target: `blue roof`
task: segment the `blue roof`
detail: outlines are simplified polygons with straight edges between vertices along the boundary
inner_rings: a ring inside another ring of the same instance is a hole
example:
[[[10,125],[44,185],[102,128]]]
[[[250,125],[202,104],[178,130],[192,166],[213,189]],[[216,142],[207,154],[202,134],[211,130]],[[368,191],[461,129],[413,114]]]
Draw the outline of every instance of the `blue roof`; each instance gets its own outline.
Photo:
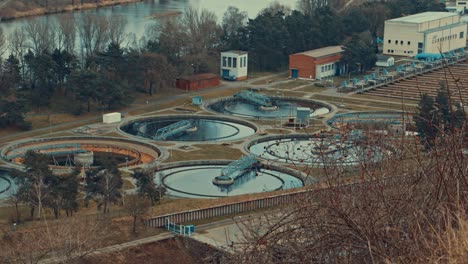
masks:
[[[442,55],[437,53],[420,53],[415,56],[415,59],[421,60],[438,60],[442,59]]]

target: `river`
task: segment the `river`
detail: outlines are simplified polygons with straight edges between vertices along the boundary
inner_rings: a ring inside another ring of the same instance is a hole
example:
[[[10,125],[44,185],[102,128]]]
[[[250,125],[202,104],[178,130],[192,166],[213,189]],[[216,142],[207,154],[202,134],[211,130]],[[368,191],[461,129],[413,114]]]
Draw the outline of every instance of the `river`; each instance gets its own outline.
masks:
[[[149,25],[156,23],[149,16],[171,10],[181,11],[190,6],[201,9],[202,8],[206,9],[215,13],[220,23],[224,13],[229,6],[235,6],[241,10],[248,13],[249,18],[253,18],[264,8],[274,1],[272,0],[150,0],[142,2],[118,6],[104,7],[96,9],[92,9],[63,14],[54,14],[35,17],[28,17],[0,23],[0,27],[2,28],[5,35],[11,34],[15,29],[23,26],[29,21],[54,20],[56,16],[67,15],[73,15],[77,19],[86,14],[96,14],[104,16],[120,15],[126,18],[128,22],[126,28],[126,32],[135,36],[137,40],[144,36],[145,31]],[[297,0],[277,0],[276,2],[292,7],[296,6]]]

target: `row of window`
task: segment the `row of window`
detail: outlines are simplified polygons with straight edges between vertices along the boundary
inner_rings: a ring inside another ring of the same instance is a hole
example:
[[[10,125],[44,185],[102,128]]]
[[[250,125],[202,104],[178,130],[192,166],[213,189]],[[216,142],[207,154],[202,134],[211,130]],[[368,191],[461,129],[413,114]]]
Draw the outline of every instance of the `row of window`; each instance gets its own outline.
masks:
[[[452,35],[439,38],[438,39],[435,35],[432,41],[433,44],[438,43],[449,40],[456,39],[457,37],[457,35],[456,34],[452,34]],[[464,36],[464,32],[460,32],[459,34],[459,38],[462,39]]]
[[[404,42],[403,40],[398,41],[400,40],[395,40],[395,45],[398,45],[400,43],[401,46],[402,44],[403,46]],[[407,41],[407,45],[411,45],[411,41]],[[392,42],[389,38],[388,43],[388,44],[392,44],[390,43]]]
[[[404,54],[414,54],[414,51],[403,51]],[[393,50],[388,49],[387,52],[388,53],[395,53],[395,51]],[[399,50],[397,50],[397,52],[402,52]]]
[[[233,68],[237,68],[237,58],[235,58],[223,56],[222,59],[222,66],[225,67]],[[247,58],[245,57],[240,57],[240,62],[239,67],[241,68],[246,67],[247,63]]]
[[[327,65],[322,65],[321,68],[321,72],[326,72],[332,70],[336,69],[335,68],[335,64],[329,64]]]

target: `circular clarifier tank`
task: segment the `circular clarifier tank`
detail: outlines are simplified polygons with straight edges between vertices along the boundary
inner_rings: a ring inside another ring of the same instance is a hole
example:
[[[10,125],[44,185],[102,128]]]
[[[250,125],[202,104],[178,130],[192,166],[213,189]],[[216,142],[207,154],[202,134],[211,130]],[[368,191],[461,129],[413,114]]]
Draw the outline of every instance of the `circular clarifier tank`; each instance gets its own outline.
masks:
[[[263,159],[291,164],[302,165],[327,166],[337,165],[342,166],[352,166],[364,163],[372,163],[379,162],[394,152],[381,145],[372,145],[361,139],[344,139],[334,136],[325,136],[321,135],[316,137],[304,135],[288,135],[286,136],[275,136],[258,139],[252,142],[248,146],[248,151]]]
[[[232,97],[228,98],[224,98],[208,104],[206,109],[219,113],[236,116],[251,118],[267,118],[271,119],[276,118],[282,118],[295,117],[297,112],[296,113],[298,107],[306,108],[310,108],[311,113],[310,116],[315,117],[327,114],[331,111],[331,107],[321,102],[310,100],[296,98],[274,97],[268,97],[270,106],[263,106],[257,103],[238,97]]]
[[[257,129],[255,125],[244,121],[231,119],[213,117],[187,116],[172,116],[170,117],[156,117],[134,120],[121,126],[121,130],[126,133],[137,136],[151,139],[159,141],[231,141],[254,135]]]
[[[16,189],[16,185],[14,180],[12,178],[9,171],[1,169],[0,170],[0,199],[6,198],[10,196],[14,193]]]
[[[213,179],[220,175],[224,165],[195,165],[191,166],[186,166],[167,169],[160,171],[155,175],[155,181],[158,182],[162,181],[163,185],[166,186],[169,195],[180,197],[203,198],[215,198],[255,193],[285,189],[295,188],[303,186],[302,180],[291,174],[268,168],[260,168],[243,171],[241,177],[237,178],[233,184],[229,186],[221,186],[213,184]]]

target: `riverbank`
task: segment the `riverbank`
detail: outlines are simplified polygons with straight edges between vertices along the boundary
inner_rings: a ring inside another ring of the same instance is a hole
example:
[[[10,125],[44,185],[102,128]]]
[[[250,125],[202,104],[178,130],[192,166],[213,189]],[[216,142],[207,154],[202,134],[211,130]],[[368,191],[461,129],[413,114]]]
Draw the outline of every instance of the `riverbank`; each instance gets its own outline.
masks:
[[[5,0],[0,5],[0,21],[6,21],[26,17],[43,15],[68,12],[112,6],[128,4],[145,1],[143,0],[98,0],[98,3],[94,0],[80,1],[82,0],[76,0],[73,2],[79,2],[76,4],[64,4],[57,0],[55,1],[50,1],[47,7],[43,5],[43,2],[22,0]],[[94,1],[92,2],[86,2],[88,1]],[[66,2],[70,3],[70,1]]]

